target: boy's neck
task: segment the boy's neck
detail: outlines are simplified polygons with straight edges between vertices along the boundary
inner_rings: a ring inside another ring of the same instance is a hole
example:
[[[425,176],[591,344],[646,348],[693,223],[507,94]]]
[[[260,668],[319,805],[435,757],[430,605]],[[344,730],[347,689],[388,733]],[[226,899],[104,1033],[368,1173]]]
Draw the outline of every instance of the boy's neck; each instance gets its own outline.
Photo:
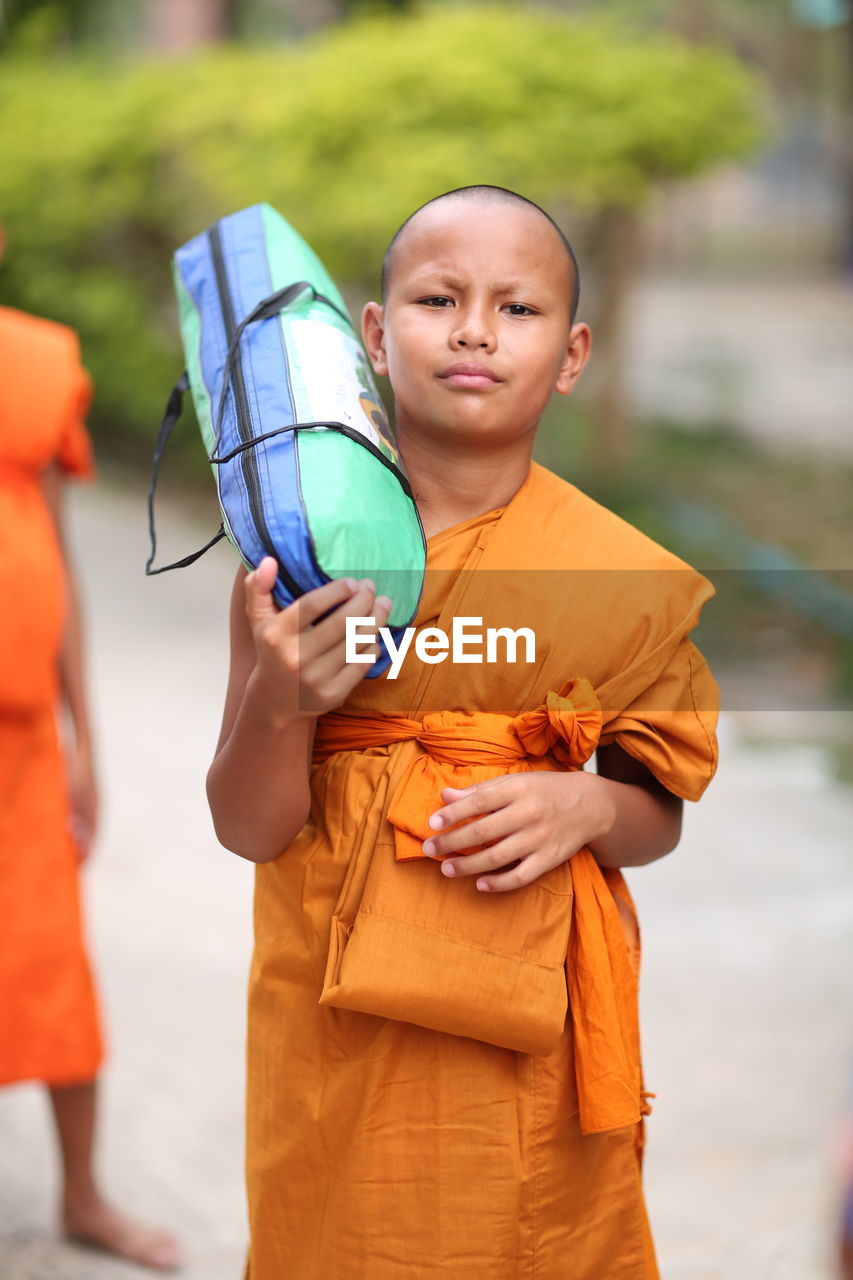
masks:
[[[507,504],[522,485],[529,471],[531,453],[525,448],[520,451],[517,440],[512,450],[483,453],[466,453],[444,450],[439,455],[429,442],[425,445],[408,437],[398,435],[397,444],[410,482],[426,537],[430,537],[474,517]]]

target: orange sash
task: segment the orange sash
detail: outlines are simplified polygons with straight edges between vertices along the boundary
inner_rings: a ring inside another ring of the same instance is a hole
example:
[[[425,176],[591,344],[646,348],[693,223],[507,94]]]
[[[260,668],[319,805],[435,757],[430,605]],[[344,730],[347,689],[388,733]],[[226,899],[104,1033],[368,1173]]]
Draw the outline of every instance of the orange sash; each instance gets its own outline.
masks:
[[[636,979],[616,901],[606,878],[586,847],[531,885],[500,896],[477,893],[470,877],[452,881],[440,875],[420,847],[432,833],[427,820],[439,805],[442,787],[462,787],[500,774],[536,770],[579,770],[597,748],[602,720],[598,701],[587,679],[571,680],[534,709],[513,717],[493,713],[434,712],[419,721],[391,715],[331,712],[318,719],[313,755],[317,763],[337,752],[404,744],[390,776],[383,822],[389,836],[360,841],[333,923],[332,944],[321,1003],[399,1019],[529,1053],[548,1053],[560,1039],[568,1005],[572,1019],[581,1126],[587,1134],[636,1123],[642,1110]]]

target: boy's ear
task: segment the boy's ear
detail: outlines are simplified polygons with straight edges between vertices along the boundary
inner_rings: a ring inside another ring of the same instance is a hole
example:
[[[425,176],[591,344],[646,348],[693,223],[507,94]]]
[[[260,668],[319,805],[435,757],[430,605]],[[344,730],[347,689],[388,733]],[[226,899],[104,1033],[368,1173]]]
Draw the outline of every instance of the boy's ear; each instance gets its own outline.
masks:
[[[386,376],[388,372],[387,357],[385,349],[384,324],[384,308],[378,303],[371,301],[366,304],[362,313],[362,336],[364,345],[374,371],[379,376]]]
[[[571,329],[564,359],[554,388],[556,392],[566,395],[570,394],[589,358],[591,349],[591,331],[586,323],[576,323]]]

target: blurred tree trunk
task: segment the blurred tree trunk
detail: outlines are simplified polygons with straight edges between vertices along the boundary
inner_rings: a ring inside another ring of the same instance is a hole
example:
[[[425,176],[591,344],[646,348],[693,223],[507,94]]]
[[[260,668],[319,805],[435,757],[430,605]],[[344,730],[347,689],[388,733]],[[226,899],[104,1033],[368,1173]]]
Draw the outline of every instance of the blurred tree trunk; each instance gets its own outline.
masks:
[[[592,387],[590,399],[592,414],[591,466],[600,483],[612,482],[630,463],[636,448],[636,424],[628,399],[626,375],[630,294],[637,280],[642,240],[642,216],[637,211],[623,206],[611,206],[602,210],[593,220],[585,247],[592,280],[592,300],[589,312],[593,337],[593,360],[590,368]],[[712,0],[677,0],[666,24],[682,38],[696,44],[705,42],[712,36],[715,15]]]
[[[375,10],[378,6],[374,0],[343,0],[345,11],[356,13],[360,10]],[[385,7],[391,11],[400,12],[408,11],[414,8],[413,0],[383,0]]]
[[[230,38],[236,34],[241,5],[238,0],[146,0],[145,21],[147,42],[161,52],[179,52]]]
[[[634,449],[634,425],[627,401],[625,375],[628,334],[628,297],[637,277],[641,244],[641,215],[635,210],[620,206],[609,206],[594,217],[586,244],[586,257],[593,279],[589,314],[593,337],[592,386],[591,401],[593,417],[592,466],[601,478],[605,478],[622,469],[630,459]]]
[[[676,6],[670,20],[671,27],[683,38],[693,43],[705,43],[712,33],[714,16],[710,0],[681,0]]]
[[[348,6],[345,0],[281,0],[280,6],[285,16],[288,33],[296,36],[305,34],[339,22],[345,17]]]
[[[842,106],[841,119],[840,160],[843,185],[844,213],[842,230],[841,263],[842,269],[853,276],[853,18],[846,23],[842,33],[845,49],[845,56],[843,60],[843,77],[845,101]]]

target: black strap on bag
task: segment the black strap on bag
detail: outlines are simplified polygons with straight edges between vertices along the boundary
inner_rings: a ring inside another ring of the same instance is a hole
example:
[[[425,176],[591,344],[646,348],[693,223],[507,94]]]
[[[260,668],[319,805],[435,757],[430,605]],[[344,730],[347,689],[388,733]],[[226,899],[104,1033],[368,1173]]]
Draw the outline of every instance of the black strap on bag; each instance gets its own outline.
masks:
[[[218,532],[200,549],[170,564],[154,568],[153,564],[157,553],[157,547],[154,512],[154,502],[158,476],[159,465],[168,442],[182,413],[183,397],[189,386],[186,370],[177,381],[169,397],[157,438],[152,463],[152,470],[147,499],[150,543],[151,551],[145,567],[146,576],[152,576],[171,570],[188,566],[196,561],[225,536],[224,525],[220,525]]]
[[[232,371],[244,330],[251,323],[269,318],[279,313],[306,290],[310,290],[316,300],[329,306],[349,324],[349,318],[336,303],[318,292],[309,281],[292,283],[263,299],[237,326],[230,341],[223,371],[222,384],[216,413],[214,450],[207,460],[214,465],[220,465],[261,442],[295,429],[296,424],[278,428],[242,443],[223,456],[218,453],[227,396],[232,384]],[[154,509],[154,501],[160,462],[173,431],[182,413],[183,395],[189,388],[188,374],[184,371],[170,394],[155,445],[148,495],[148,515],[151,552],[145,566],[146,577],[191,565],[226,536],[223,523],[214,536],[200,549],[172,563],[154,568],[153,563],[157,554]]]
[[[315,300],[328,306],[349,324],[349,318],[335,302],[318,292],[309,281],[293,282],[260,301],[237,325],[228,346],[223,372],[222,384],[217,408],[214,432],[215,444],[213,452],[208,459],[211,464],[221,464],[230,460],[239,453],[275,436],[294,430],[295,424],[290,424],[244,442],[224,456],[219,455],[222,426],[228,393],[232,383],[232,371],[244,330],[250,324],[277,315],[307,290],[311,292]]]

